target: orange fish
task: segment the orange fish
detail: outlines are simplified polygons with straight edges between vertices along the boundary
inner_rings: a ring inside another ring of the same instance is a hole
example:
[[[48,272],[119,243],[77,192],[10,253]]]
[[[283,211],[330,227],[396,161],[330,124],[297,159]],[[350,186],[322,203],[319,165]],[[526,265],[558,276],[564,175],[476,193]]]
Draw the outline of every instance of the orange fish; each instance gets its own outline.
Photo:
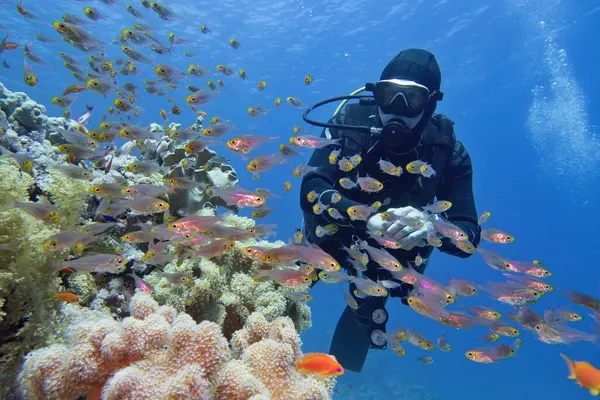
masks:
[[[69,95],[67,94],[78,93],[87,90],[87,88],[88,87],[74,84],[72,85],[71,85],[64,90],[63,95]]]
[[[600,393],[600,370],[597,369],[589,363],[584,361],[573,361],[564,354],[560,353],[561,357],[565,360],[569,369],[569,374],[568,378],[571,379],[576,380],[581,387],[588,389],[593,396],[598,396]]]
[[[317,379],[320,380],[330,377],[339,376],[344,374],[344,369],[340,363],[331,355],[323,353],[306,353],[301,359],[297,361],[296,369],[301,373],[306,375],[310,374],[314,374]]]
[[[75,302],[79,302],[78,296],[76,294],[69,292],[55,292],[53,295],[54,298],[61,301],[74,303]]]
[[[168,119],[166,111],[163,109],[161,109],[160,112],[161,117],[166,121],[164,122],[168,122]]]

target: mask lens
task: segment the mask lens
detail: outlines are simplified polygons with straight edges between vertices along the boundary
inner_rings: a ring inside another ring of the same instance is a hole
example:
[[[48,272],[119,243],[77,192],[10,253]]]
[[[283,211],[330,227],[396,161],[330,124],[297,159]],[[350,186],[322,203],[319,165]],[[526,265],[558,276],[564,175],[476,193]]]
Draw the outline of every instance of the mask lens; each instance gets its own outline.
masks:
[[[381,81],[374,85],[373,91],[376,102],[384,113],[410,116],[415,115],[421,112],[429,102],[429,93],[428,89],[422,86],[406,85],[391,82]]]
[[[423,107],[428,103],[429,97],[429,92],[421,88],[411,87],[413,88],[408,88],[402,93],[405,95],[407,103],[409,108],[414,110],[419,109]]]

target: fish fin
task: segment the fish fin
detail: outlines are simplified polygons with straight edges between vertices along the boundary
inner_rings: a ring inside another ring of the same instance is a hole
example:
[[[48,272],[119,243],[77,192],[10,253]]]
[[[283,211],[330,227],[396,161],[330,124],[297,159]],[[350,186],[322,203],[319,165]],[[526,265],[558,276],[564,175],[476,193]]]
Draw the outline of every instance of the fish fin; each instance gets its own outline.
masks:
[[[593,388],[591,389],[590,390],[590,394],[593,396],[598,396],[600,393],[600,388]]]
[[[329,377],[327,376],[329,375],[325,374],[317,373],[314,375],[317,380],[321,381]]]
[[[575,366],[573,362],[569,357],[562,353],[560,353],[560,356],[566,361],[569,371],[568,379],[574,379],[572,380],[576,379]]]

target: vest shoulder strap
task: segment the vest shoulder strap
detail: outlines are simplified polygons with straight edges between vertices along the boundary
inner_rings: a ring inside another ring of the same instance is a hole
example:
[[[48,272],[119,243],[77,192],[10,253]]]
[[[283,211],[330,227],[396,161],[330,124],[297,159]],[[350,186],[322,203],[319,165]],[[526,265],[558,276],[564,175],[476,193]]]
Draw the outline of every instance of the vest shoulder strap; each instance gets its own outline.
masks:
[[[372,125],[371,118],[376,115],[377,110],[375,106],[358,103],[346,105],[342,111],[334,117],[334,123],[346,125]],[[349,157],[367,150],[370,148],[371,134],[347,129],[349,130],[342,130],[338,133],[338,137],[343,137],[343,141],[342,156]]]
[[[437,174],[433,177],[425,180],[419,179],[419,187],[415,191],[414,197],[422,197],[419,201],[424,203],[430,201],[430,198],[434,196],[438,188],[442,181],[444,170],[451,160],[454,152],[457,141],[454,131],[454,122],[442,114],[434,114],[430,120],[423,137],[422,145],[431,149],[432,153],[431,164],[433,169]]]
[[[454,121],[442,114],[434,114],[431,118],[423,139],[423,144],[431,146],[439,145],[447,147],[454,150],[456,139],[454,128]]]

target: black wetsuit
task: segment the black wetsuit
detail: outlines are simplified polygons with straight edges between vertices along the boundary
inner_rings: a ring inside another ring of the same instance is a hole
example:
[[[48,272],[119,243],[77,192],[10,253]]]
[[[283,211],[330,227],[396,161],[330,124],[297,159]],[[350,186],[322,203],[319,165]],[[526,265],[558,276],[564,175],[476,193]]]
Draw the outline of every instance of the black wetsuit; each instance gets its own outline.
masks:
[[[360,153],[363,161],[351,172],[342,172],[336,164],[330,164],[329,157],[332,151],[341,147],[329,146],[315,150],[308,165],[320,167],[317,171],[307,174],[302,181],[300,202],[305,218],[305,228],[309,241],[315,243],[332,256],[351,274],[357,274],[348,261],[348,256],[341,246],[351,246],[353,234],[366,241],[368,235],[365,221],[350,221],[346,210],[351,206],[359,204],[371,204],[377,200],[387,204],[377,211],[410,206],[420,210],[437,199],[451,201],[452,207],[442,215],[447,220],[461,228],[476,247],[479,243],[480,233],[472,188],[472,167],[470,157],[464,145],[455,139],[452,122],[439,114],[434,114],[425,130],[421,142],[412,152],[402,155],[395,155],[383,148],[376,135],[362,134],[349,130],[325,129],[322,136],[342,140],[342,156],[349,157]],[[376,114],[376,107],[369,104],[347,105],[345,111],[329,122],[345,124],[377,126],[381,124]],[[387,175],[381,171],[378,163],[381,158],[403,168],[411,161],[420,160],[430,163],[436,171],[436,177],[426,178],[404,172],[399,177]],[[382,182],[385,188],[377,193],[362,192],[359,187],[348,190],[340,186],[339,179],[345,176],[356,182],[357,172],[361,177],[370,176]],[[416,247],[410,251],[385,249],[404,265],[415,260],[417,253],[426,260],[433,250],[432,246]],[[336,209],[346,218],[338,222],[325,211],[320,215],[315,215],[312,204],[308,200],[306,195],[312,191],[322,195],[319,201]],[[390,274],[371,261],[365,273],[372,281],[390,279]],[[339,225],[339,230],[335,235],[318,238],[314,233],[318,225],[324,226],[332,223]],[[445,253],[465,258],[471,255],[460,250],[446,238],[439,250]],[[407,295],[407,284],[390,292],[392,297],[401,297]],[[350,370],[361,370],[364,357],[361,361],[346,361]],[[383,307],[386,299],[367,297],[379,304],[367,309],[372,312],[373,307]],[[341,201],[331,205],[331,195],[336,192],[342,195]],[[353,346],[353,338],[347,338],[343,346]],[[369,244],[377,247],[377,243],[371,238]],[[353,313],[361,317],[360,308]],[[365,300],[357,299],[361,307]],[[368,316],[362,315],[367,325]],[[342,355],[342,365],[346,366]],[[348,308],[345,313],[353,312]],[[418,269],[423,272],[424,266]],[[335,343],[331,346],[334,352]]]

